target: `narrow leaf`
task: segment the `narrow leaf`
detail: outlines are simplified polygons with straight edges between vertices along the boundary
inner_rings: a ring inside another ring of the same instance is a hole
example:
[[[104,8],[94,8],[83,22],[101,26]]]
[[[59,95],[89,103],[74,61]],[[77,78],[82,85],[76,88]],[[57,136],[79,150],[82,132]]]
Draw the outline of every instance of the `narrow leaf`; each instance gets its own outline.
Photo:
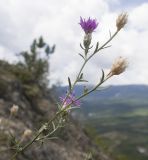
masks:
[[[85,60],[84,56],[83,55],[79,53],[80,56]]]
[[[85,50],[85,48],[83,47],[81,43],[80,44],[81,49]]]
[[[90,48],[89,46],[89,49],[93,48],[93,44]]]
[[[87,80],[81,79],[80,78],[79,82],[89,82]]]
[[[72,87],[70,78],[68,77],[69,89],[70,93],[71,91],[71,89]]]
[[[102,48],[105,49],[111,47],[111,45],[104,47]]]
[[[96,47],[94,52],[97,52],[99,46],[99,42],[97,42]]]
[[[82,72],[79,78],[79,80],[83,79],[83,74]]]
[[[53,127],[54,131],[56,128],[54,122],[52,122]]]
[[[71,107],[67,110],[79,109],[81,108],[79,107],[74,106],[76,107]]]
[[[103,68],[102,71],[102,75],[100,80],[101,84],[104,80],[105,74]]]

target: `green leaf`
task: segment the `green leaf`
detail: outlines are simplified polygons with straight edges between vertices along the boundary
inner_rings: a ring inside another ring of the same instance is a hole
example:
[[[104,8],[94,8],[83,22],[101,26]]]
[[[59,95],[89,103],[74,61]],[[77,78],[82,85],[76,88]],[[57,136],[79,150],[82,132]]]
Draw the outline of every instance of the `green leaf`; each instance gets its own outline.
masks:
[[[80,56],[85,60],[84,56],[83,55],[79,53]]]
[[[49,48],[48,44],[45,50],[46,54],[49,55],[50,51],[50,46]]]
[[[93,48],[93,44],[90,48],[89,46],[89,49]]]
[[[82,72],[79,78],[79,80],[83,79],[83,74]]]
[[[59,103],[58,104],[57,102],[57,106],[60,111],[62,107]]]
[[[87,80],[81,79],[80,78],[79,82],[89,82]]]
[[[104,80],[105,74],[103,68],[102,70],[102,75],[100,81],[101,84]]]
[[[85,50],[85,48],[83,47],[81,43],[80,44],[81,49]]]
[[[55,45],[53,45],[52,49],[48,44],[45,49],[45,51],[48,57],[49,54],[53,54],[55,50]]]
[[[51,51],[50,55],[51,53],[52,55],[55,51],[56,45],[53,45]]]
[[[94,52],[98,52],[97,51],[99,47],[99,42],[97,42],[96,47]]]
[[[74,106],[76,107],[71,107],[66,110],[68,111],[69,110],[80,109],[80,107],[78,107]]]
[[[33,53],[37,52],[36,51],[36,43],[37,43],[35,39],[30,47],[30,51]]]
[[[105,49],[111,47],[111,45],[103,47],[103,49]]]
[[[78,79],[78,82],[89,82],[87,80],[83,79],[83,74],[82,72]]]
[[[53,129],[55,130],[56,128],[55,124],[56,123],[52,122]]]
[[[72,88],[72,87],[70,78],[68,77],[69,89],[70,93]]]
[[[37,44],[39,48],[43,48],[46,44],[44,41],[42,35],[38,40],[38,44]]]

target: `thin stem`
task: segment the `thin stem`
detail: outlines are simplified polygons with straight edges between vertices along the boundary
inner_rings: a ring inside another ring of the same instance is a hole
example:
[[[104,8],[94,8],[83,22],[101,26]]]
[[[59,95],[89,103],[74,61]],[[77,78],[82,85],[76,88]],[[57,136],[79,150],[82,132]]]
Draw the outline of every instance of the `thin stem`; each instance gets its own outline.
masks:
[[[94,88],[87,92],[83,94],[76,99],[76,101],[82,98],[96,90],[97,90],[97,88],[110,78],[112,77],[110,76],[108,77],[102,81],[97,84]]]
[[[91,59],[94,55],[106,46],[118,33],[119,31],[118,29],[109,39],[108,41],[107,41],[100,47],[95,51],[94,52],[93,54],[88,57],[87,61]]]
[[[42,137],[36,140],[42,140],[46,138],[50,138],[48,137],[55,133],[58,129],[59,128],[60,128],[59,124],[55,129],[45,136]]]
[[[82,72],[82,71],[86,64],[93,56],[107,45],[118,33],[120,31],[117,30],[109,39],[108,41],[107,41],[100,47],[95,51],[94,52],[94,53],[87,58],[87,56],[80,70],[74,83],[72,86],[72,91],[73,89],[76,84],[79,77]],[[88,50],[87,51],[88,53]]]
[[[72,86],[72,92],[74,88],[74,87],[76,84],[80,75],[81,74],[83,69],[85,66],[87,62],[87,59],[86,59],[83,64],[80,70],[74,83]]]
[[[65,101],[64,100],[62,104],[63,106],[66,100],[70,94],[73,90],[78,80],[80,75],[81,75],[82,71],[85,66],[87,62],[87,57],[84,58],[86,58],[82,66],[81,67],[79,72],[72,86],[70,91],[68,92],[66,98],[65,96]],[[84,51],[86,52],[86,50]],[[86,53],[85,54],[86,57]]]
[[[65,100],[62,105],[63,105],[66,100],[70,94],[73,90],[75,86],[78,81],[79,76],[81,75],[82,71],[84,68],[86,64],[93,56],[107,45],[118,33],[120,31],[118,30],[109,38],[110,39],[103,44],[103,45],[93,52],[94,53],[87,58],[86,56],[88,52],[88,49],[86,49],[84,50],[85,54],[85,60],[82,66],[81,67],[79,72],[76,78],[76,79],[73,84],[71,88],[71,92],[70,90],[65,98]]]
[[[76,78],[76,79],[73,84],[71,88],[71,92],[70,90],[65,99],[66,100],[67,98],[73,90],[76,84],[77,83],[80,76],[87,62],[98,52],[102,49],[116,36],[119,31],[118,30],[111,36],[113,37],[110,37],[108,41],[103,44],[100,48],[94,51],[94,53],[87,58],[86,56],[85,58],[85,60],[82,66],[81,67],[79,72]],[[35,142],[42,133],[43,132],[45,128],[41,127],[39,130],[39,131],[35,137],[22,148],[15,153],[12,158],[12,160],[14,160],[17,156],[17,155],[25,150]],[[48,126],[63,112],[72,104],[72,102],[66,106],[65,105],[65,109],[61,109],[60,111],[56,113],[54,117],[49,121],[47,122],[47,126]],[[84,97],[94,91],[103,83],[109,78],[111,77],[109,77],[107,78],[106,79],[102,81],[93,88],[93,89],[77,98],[76,100],[78,100]],[[86,50],[85,48],[85,56],[87,55],[88,51],[88,49]],[[64,102],[63,103],[64,105]]]

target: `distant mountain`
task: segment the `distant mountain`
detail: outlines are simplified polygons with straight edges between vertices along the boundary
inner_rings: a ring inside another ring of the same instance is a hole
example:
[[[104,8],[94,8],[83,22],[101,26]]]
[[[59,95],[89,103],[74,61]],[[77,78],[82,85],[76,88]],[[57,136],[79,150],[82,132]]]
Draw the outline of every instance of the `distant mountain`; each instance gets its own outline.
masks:
[[[105,87],[107,88],[103,90],[103,89],[99,91],[97,91],[93,93],[88,96],[87,97],[87,98],[96,97],[100,99],[111,98],[138,98],[136,97],[143,98],[148,98],[148,85],[120,85],[122,86],[118,85],[120,86],[113,86]],[[83,90],[83,86],[79,85],[77,87],[76,85],[75,92],[76,94],[80,95]],[[66,87],[61,87],[57,90],[59,90],[59,93],[66,93],[67,87],[65,86]],[[87,87],[89,88],[93,87],[91,86]]]
[[[89,95],[82,100],[81,113],[85,114],[85,118],[87,115],[91,115],[91,113],[99,114],[101,116],[107,116],[111,114],[112,114],[116,115],[123,114],[131,112],[137,108],[142,107],[147,107],[148,109],[148,86],[146,85],[124,85],[122,86],[112,86],[108,87],[105,89],[97,91]],[[83,86],[79,85],[75,87],[75,94],[77,95],[81,95],[82,92],[83,94]],[[61,95],[66,93],[67,87],[60,87],[62,88],[58,88],[58,94]],[[87,87],[89,88],[93,87],[91,86]],[[106,113],[111,113],[109,114]]]

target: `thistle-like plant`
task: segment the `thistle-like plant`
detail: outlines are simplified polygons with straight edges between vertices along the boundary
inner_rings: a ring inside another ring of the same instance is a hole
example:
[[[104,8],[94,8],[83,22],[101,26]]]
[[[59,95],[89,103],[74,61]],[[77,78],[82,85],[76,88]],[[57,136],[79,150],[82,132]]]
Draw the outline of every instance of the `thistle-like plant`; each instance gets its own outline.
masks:
[[[127,67],[127,63],[126,59],[119,57],[113,64],[109,72],[107,73],[106,74],[102,68],[102,74],[96,85],[90,89],[88,90],[85,86],[84,90],[80,96],[78,98],[75,93],[74,95],[74,90],[77,83],[86,81],[88,80],[84,79],[83,70],[86,65],[91,59],[92,57],[96,56],[96,54],[104,49],[109,47],[109,44],[112,40],[125,25],[127,22],[127,13],[123,13],[118,16],[118,17],[116,21],[116,30],[113,34],[109,33],[109,38],[104,44],[100,45],[98,41],[94,48],[91,43],[92,41],[92,36],[94,32],[97,28],[98,27],[98,23],[96,19],[92,19],[90,18],[86,19],[80,18],[80,23],[79,23],[83,30],[85,34],[84,35],[83,43],[79,44],[83,52],[82,54],[78,54],[83,58],[83,63],[78,73],[74,82],[71,82],[71,80],[68,76],[68,85],[69,85],[68,89],[67,94],[61,97],[60,98],[60,103],[58,103],[58,110],[54,116],[47,122],[43,124],[39,130],[35,133],[34,132],[34,137],[27,143],[24,145],[22,145],[21,141],[17,141],[15,140],[13,141],[17,143],[16,144],[14,143],[13,149],[15,149],[15,153],[12,157],[12,159],[16,159],[17,155],[24,151],[31,146],[34,142],[39,142],[43,143],[45,141],[44,140],[56,138],[54,134],[57,130],[65,125],[67,121],[67,117],[68,117],[71,110],[76,108],[80,106],[81,102],[80,101],[82,98],[95,91],[98,90],[101,85],[110,78],[115,75],[118,75],[125,71],[126,67]],[[40,47],[44,46],[42,42],[40,46]],[[33,133],[31,132],[29,131],[29,133]],[[29,135],[31,134],[27,134],[27,136]]]

